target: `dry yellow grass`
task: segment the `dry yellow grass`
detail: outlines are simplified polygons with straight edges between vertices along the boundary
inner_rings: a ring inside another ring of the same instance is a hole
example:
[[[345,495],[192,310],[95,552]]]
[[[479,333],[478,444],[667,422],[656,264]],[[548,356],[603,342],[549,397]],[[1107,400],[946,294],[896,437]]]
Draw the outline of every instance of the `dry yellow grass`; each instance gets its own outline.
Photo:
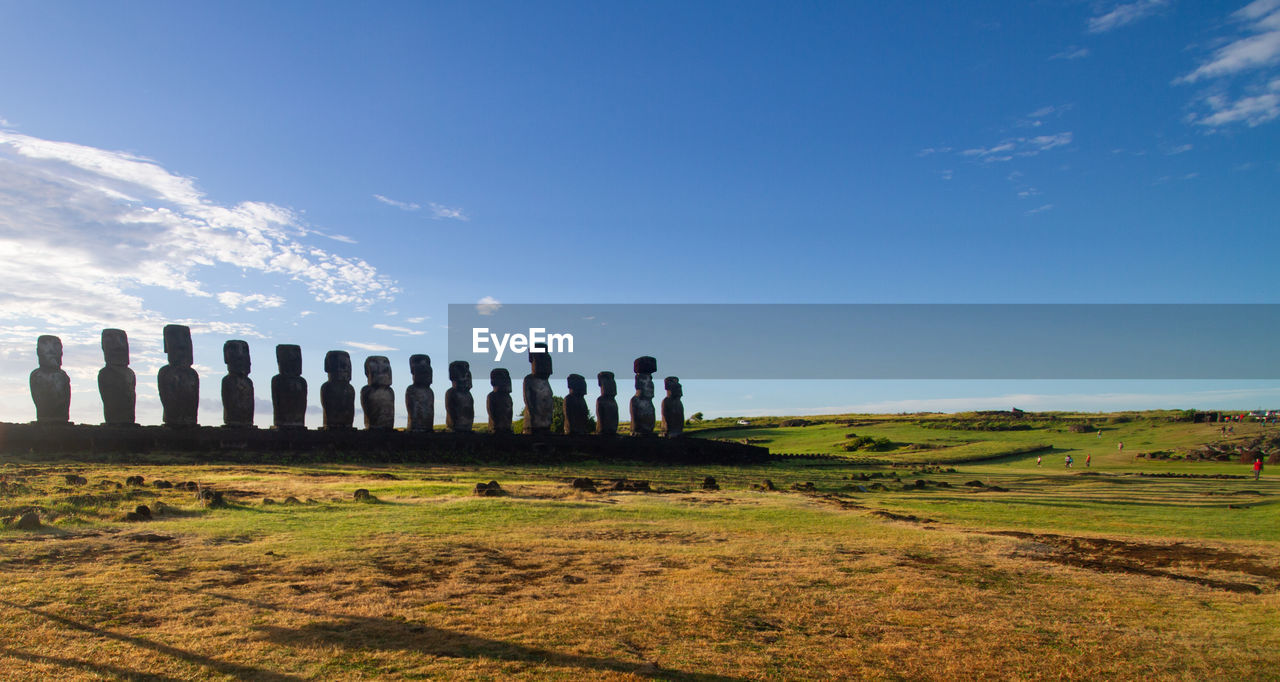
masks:
[[[534,469],[405,468],[380,471],[226,467],[150,468],[147,479],[196,480],[245,493],[230,510],[198,511],[188,492],[144,490],[133,498],[67,508],[45,533],[0,532],[0,667],[6,679],[591,679],[1074,678],[1274,678],[1280,649],[1280,547],[1265,541],[1114,537],[1121,545],[1098,549],[1090,568],[1054,534],[1011,536],[980,524],[912,523],[875,515],[889,498],[756,492],[740,487],[714,492],[582,494]],[[1,499],[7,508],[81,494],[60,484],[65,467],[31,467],[23,473],[27,491]],[[118,520],[132,505],[159,499],[181,512],[140,525]],[[101,479],[122,480],[136,468],[79,466],[91,489]],[[494,477],[514,494],[500,498],[472,498],[469,487]],[[371,489],[380,503],[351,503],[350,492]],[[1123,571],[1125,565],[1163,571],[1179,579]],[[262,505],[291,495],[314,504]],[[698,471],[672,473],[695,481]]]

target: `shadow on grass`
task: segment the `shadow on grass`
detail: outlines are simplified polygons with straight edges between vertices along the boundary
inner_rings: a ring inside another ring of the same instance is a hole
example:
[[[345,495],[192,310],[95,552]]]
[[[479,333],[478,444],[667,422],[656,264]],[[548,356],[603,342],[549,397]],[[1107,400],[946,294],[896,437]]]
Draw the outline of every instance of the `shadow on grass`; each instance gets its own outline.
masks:
[[[190,663],[201,666],[218,673],[242,679],[246,678],[274,682],[291,682],[303,679],[292,675],[281,674],[255,667],[223,661],[193,652],[143,638],[124,634],[101,628],[69,618],[32,607],[0,599],[0,605],[27,612],[61,626],[84,633],[117,641],[147,649]],[[170,679],[139,673],[132,673],[135,679]],[[81,662],[67,659],[68,665],[78,667]],[[19,657],[27,656],[37,659],[45,658],[22,653]],[[17,653],[5,651],[11,655]],[[54,662],[59,659],[47,659]]]
[[[302,646],[322,649],[337,647],[349,650],[368,650],[413,652],[448,658],[467,658],[536,663],[598,671],[609,671],[667,680],[681,680],[693,682],[736,682],[742,678],[684,671],[622,661],[614,659],[568,654],[392,619],[333,614],[272,604],[218,593],[200,591],[205,595],[273,612],[285,609],[327,619],[298,627],[254,626],[269,641],[284,646]]]
[[[179,678],[163,675],[136,671],[125,668],[76,659],[41,655],[0,647],[0,658],[5,657],[21,660],[36,664],[52,665],[69,670],[77,670],[89,673],[93,673],[114,679],[142,682],[178,682]]]

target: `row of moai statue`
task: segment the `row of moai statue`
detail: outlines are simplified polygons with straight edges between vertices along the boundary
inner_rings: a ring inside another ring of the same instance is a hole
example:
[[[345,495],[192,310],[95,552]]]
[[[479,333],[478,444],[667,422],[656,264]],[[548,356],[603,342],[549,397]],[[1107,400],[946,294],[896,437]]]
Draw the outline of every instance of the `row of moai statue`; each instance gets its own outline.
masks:
[[[157,376],[165,426],[196,426],[199,397],[199,377],[193,366],[193,350],[189,327],[167,324],[163,337],[168,361]],[[136,375],[129,367],[128,335],[117,328],[101,332],[105,366],[99,373],[98,381],[106,425],[135,425]],[[62,341],[56,336],[44,335],[37,340],[38,368],[30,374],[30,388],[39,423],[62,424],[69,423],[70,379],[62,368]],[[301,347],[284,343],[275,347],[279,372],[271,381],[274,426],[279,429],[306,429],[307,383],[303,377]],[[228,340],[222,349],[228,372],[221,384],[224,426],[253,427],[255,402],[249,347],[244,340]],[[333,430],[353,429],[355,397],[351,357],[345,350],[327,352],[323,367],[329,378],[320,388],[324,429]],[[546,351],[530,351],[531,372],[523,379],[524,433],[551,434],[553,417],[552,358]],[[368,384],[360,389],[360,400],[367,429],[393,429],[395,406],[390,360],[384,356],[369,356],[363,363]],[[436,420],[430,356],[419,354],[408,359],[414,383],[405,390],[408,431],[432,431]],[[445,393],[446,429],[456,432],[471,432],[475,421],[470,363],[458,361],[449,364],[450,388]],[[630,402],[632,434],[638,436],[653,435],[657,421],[653,402],[656,359],[644,355],[633,362],[636,391]],[[485,399],[490,432],[512,433],[512,380],[507,369],[497,368],[490,372],[491,391]],[[587,383],[583,375],[569,374],[564,402],[564,434],[588,435],[590,416],[586,401]],[[601,394],[596,403],[596,433],[605,437],[618,434],[617,386],[612,371],[596,375]],[[666,397],[661,404],[661,432],[669,438],[683,435],[684,415],[682,388],[677,377],[665,378]]]

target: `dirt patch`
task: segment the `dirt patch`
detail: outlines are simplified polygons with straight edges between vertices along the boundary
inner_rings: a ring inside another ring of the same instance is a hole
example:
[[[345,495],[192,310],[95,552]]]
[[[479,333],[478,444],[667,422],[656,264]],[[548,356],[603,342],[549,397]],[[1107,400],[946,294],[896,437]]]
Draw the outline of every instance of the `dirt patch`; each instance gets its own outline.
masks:
[[[901,521],[915,523],[935,523],[932,519],[925,518],[912,515],[899,514],[883,510],[874,510],[870,514],[883,518],[896,521]]]
[[[988,531],[983,534],[1013,537],[1029,540],[1047,546],[1047,551],[1020,554],[1026,557],[1100,572],[1123,573],[1167,578],[1234,592],[1259,594],[1263,590],[1255,583],[1224,580],[1179,572],[1170,569],[1208,570],[1238,573],[1265,579],[1275,587],[1280,587],[1280,567],[1266,564],[1260,556],[1182,543],[1154,544],[1132,542],[1103,538],[1065,536],[1053,534],[1037,534],[1018,531]]]
[[[582,531],[564,534],[563,538],[575,540],[622,541],[631,542],[661,542],[685,545],[709,542],[725,542],[728,538],[720,537],[709,537],[693,533],[669,531],[619,530],[600,530],[598,531]]]

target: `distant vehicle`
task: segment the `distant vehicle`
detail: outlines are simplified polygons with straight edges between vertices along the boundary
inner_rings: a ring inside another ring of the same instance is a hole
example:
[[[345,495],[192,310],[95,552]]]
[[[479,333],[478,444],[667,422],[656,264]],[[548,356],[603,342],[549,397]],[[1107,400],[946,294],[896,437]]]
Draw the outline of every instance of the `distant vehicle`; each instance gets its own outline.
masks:
[[[744,419],[741,419],[736,422],[737,425],[744,426],[749,426],[750,422],[749,421]]]

